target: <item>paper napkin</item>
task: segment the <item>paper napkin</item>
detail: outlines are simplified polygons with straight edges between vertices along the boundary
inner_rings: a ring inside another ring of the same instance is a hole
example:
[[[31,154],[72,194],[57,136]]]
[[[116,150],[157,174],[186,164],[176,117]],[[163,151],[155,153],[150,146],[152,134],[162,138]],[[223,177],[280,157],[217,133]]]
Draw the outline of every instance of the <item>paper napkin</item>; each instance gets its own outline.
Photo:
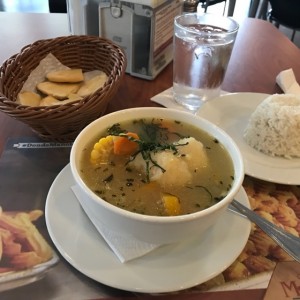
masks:
[[[165,107],[169,108],[173,108],[181,110],[186,110],[184,107],[178,104],[174,101],[173,94],[173,89],[172,87],[158,94],[151,98],[152,101],[157,103]]]
[[[145,255],[148,253],[161,246],[160,244],[153,244],[141,241],[131,236],[127,236],[114,231],[110,230],[102,223],[94,217],[94,213],[87,207],[83,200],[85,196],[84,194],[77,185],[71,187],[72,190],[79,202],[85,212],[97,230],[101,235],[112,250],[122,263],[126,262]]]
[[[289,94],[300,94],[300,87],[297,81],[296,80],[293,70],[291,68],[280,72],[277,76],[276,78],[276,82],[280,87],[283,91],[284,93]]]
[[[190,111],[179,104],[176,103],[173,97],[173,87],[171,87],[166,90],[156,95],[151,98],[151,101],[155,102],[167,108],[172,108],[185,111]],[[222,94],[226,94],[229,92],[223,91],[221,91],[221,96]]]

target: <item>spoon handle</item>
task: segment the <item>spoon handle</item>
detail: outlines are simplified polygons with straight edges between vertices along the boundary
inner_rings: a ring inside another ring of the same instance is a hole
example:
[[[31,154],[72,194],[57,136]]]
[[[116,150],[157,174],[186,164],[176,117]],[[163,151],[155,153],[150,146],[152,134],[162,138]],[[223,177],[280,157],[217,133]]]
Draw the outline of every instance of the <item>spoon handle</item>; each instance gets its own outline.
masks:
[[[300,262],[300,238],[293,235],[289,233],[270,222],[260,216],[237,201],[233,200],[231,204],[229,205],[228,209],[232,211],[247,217],[247,218],[258,226],[270,237],[284,250],[292,257],[297,261]]]

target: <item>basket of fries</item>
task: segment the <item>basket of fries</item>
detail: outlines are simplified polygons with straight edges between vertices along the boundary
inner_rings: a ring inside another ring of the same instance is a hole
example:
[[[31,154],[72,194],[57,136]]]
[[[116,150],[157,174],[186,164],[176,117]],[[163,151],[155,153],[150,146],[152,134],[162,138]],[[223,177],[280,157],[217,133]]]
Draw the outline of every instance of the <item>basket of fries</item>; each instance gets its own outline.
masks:
[[[67,36],[37,41],[24,47],[19,53],[6,60],[0,68],[0,110],[12,117],[25,123],[42,138],[49,141],[68,142],[73,141],[81,130],[92,121],[103,115],[109,102],[118,90],[126,68],[126,57],[121,48],[110,41],[100,37],[83,35],[85,36]]]

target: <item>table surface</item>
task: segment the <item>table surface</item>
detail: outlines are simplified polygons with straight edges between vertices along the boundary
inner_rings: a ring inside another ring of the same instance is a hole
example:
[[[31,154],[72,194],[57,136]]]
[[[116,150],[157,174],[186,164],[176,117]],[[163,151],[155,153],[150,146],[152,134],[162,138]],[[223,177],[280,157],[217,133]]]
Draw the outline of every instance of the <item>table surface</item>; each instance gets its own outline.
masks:
[[[300,82],[300,51],[293,43],[272,25],[266,21],[249,18],[242,22],[240,28],[225,78],[222,89],[229,92],[282,93],[275,81],[276,74],[285,69],[293,68],[296,77]],[[14,54],[20,51],[22,47],[39,39],[68,35],[69,33],[67,16],[63,14],[33,14],[11,13],[0,13],[0,22],[5,25],[0,33],[0,42],[1,46],[0,57],[1,63]],[[172,62],[159,75],[156,79],[150,81],[126,75],[117,94],[108,106],[107,112],[128,108],[142,106],[159,106],[150,100],[151,97],[172,86]],[[30,128],[19,121],[15,120],[0,112],[0,155],[8,138],[14,137],[35,136]],[[235,296],[246,299],[262,299],[265,291],[261,290],[239,291],[229,293],[223,292],[215,296],[209,293],[201,296],[196,299],[231,299]],[[7,299],[13,299],[12,292],[6,292]],[[20,294],[22,289],[18,288]]]
[[[274,93],[281,92],[275,81],[275,77],[280,71],[292,67],[298,80],[300,80],[300,50],[271,24],[266,21],[248,18],[241,25],[222,88],[229,92],[249,92]],[[1,47],[0,56],[0,63],[19,51],[22,47],[39,39],[68,35],[69,31],[67,16],[63,14],[37,14],[5,13],[1,12],[0,17],[1,24],[6,24],[5,29],[0,32],[0,40]],[[117,94],[109,105],[108,112],[138,106],[156,106],[149,98],[172,86],[172,64],[169,64],[155,80],[149,81],[126,75],[122,84]],[[34,135],[28,127],[0,112],[0,125],[2,129],[0,133],[0,155],[8,137],[12,137],[28,135]]]

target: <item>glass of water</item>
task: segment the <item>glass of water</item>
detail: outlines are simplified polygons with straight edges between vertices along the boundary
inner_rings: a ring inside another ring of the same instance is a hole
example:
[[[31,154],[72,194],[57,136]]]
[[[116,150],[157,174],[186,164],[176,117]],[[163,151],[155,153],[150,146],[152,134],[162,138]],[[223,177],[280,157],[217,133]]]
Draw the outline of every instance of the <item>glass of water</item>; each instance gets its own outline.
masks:
[[[175,17],[174,24],[174,50],[173,73],[173,91],[175,101],[189,110],[196,113],[204,102],[220,95],[221,87],[239,27],[238,23],[233,18],[209,14],[189,13]]]

